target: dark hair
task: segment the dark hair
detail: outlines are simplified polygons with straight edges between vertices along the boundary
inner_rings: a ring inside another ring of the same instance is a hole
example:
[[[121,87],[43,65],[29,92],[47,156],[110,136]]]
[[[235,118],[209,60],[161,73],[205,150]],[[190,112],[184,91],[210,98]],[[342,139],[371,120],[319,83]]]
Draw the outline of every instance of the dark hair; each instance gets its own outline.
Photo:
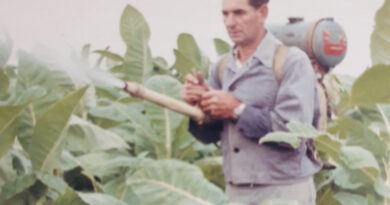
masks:
[[[269,0],[248,0],[250,5],[254,7],[254,8],[258,8],[264,4],[265,4],[269,2]]]

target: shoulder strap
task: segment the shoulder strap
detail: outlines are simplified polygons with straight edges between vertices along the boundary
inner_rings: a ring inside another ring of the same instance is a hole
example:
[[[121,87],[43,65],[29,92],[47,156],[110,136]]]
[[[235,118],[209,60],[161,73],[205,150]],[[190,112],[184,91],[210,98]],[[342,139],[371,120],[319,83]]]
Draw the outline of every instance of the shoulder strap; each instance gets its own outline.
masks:
[[[283,72],[283,68],[288,52],[288,47],[283,45],[280,45],[276,48],[273,61],[274,66],[273,66],[275,77],[279,85],[281,82]],[[220,62],[218,66],[218,78],[222,86],[223,77],[226,67],[228,56],[229,55],[225,54],[220,61]]]
[[[283,45],[280,45],[276,48],[273,61],[273,68],[276,80],[279,85],[280,85],[282,78],[283,72],[283,68],[285,61],[287,57],[288,51],[288,47]]]
[[[317,93],[319,104],[320,111],[319,118],[316,125],[317,130],[321,131],[325,131],[327,130],[328,114],[328,105],[327,101],[326,92],[325,88],[319,83],[317,81]]]
[[[226,55],[223,55],[219,63],[218,68],[218,78],[221,85],[222,86],[224,71],[225,73],[227,63],[228,55],[229,54],[224,54]]]

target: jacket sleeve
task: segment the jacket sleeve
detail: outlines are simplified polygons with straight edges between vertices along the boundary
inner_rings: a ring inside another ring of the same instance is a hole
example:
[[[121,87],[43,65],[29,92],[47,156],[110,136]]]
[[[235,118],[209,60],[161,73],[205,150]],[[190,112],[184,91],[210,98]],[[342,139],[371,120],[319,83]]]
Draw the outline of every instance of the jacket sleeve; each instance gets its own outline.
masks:
[[[220,132],[222,131],[223,127],[223,122],[221,121],[214,121],[206,124],[200,125],[196,122],[194,120],[190,119],[189,128],[190,133],[196,138],[200,141],[206,144],[216,142],[220,140]],[[221,84],[218,75],[218,66],[221,60],[221,59],[214,64],[210,67],[209,74],[207,82],[208,86],[213,89],[221,89]]]
[[[310,62],[307,56],[301,51],[296,48],[290,48],[289,53],[284,65],[282,78],[273,107],[259,105],[255,106],[249,105],[246,106],[237,123],[236,129],[245,136],[257,140],[268,133],[274,131],[287,131],[286,124],[291,121],[298,121],[311,124],[313,122],[315,101],[315,92],[316,78]]]

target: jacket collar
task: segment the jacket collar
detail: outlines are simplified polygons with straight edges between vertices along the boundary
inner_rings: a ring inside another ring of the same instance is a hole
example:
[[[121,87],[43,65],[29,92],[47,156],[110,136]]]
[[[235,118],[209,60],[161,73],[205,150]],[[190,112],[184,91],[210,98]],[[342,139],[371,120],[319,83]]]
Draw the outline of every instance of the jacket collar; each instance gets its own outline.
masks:
[[[258,46],[255,52],[249,60],[253,59],[251,58],[256,58],[263,64],[267,67],[272,68],[273,66],[273,61],[276,48],[282,43],[270,32],[266,30],[266,34],[261,42]],[[237,54],[236,46],[234,46],[230,54],[232,59],[231,63],[235,63],[235,61]]]
[[[273,61],[276,49],[281,43],[271,32],[267,31],[266,34],[258,47],[253,55],[253,57],[257,58],[263,64],[267,67],[272,68],[273,66]]]

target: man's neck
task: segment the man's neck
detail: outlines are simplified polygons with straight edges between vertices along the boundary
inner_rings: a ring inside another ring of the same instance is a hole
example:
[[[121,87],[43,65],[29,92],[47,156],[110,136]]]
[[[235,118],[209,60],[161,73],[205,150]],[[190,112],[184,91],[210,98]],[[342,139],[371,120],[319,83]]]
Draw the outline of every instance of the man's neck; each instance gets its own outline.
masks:
[[[256,52],[257,48],[260,44],[264,38],[266,31],[264,30],[260,33],[259,38],[253,39],[255,40],[251,42],[246,44],[238,45],[236,47],[239,61],[243,64]]]

